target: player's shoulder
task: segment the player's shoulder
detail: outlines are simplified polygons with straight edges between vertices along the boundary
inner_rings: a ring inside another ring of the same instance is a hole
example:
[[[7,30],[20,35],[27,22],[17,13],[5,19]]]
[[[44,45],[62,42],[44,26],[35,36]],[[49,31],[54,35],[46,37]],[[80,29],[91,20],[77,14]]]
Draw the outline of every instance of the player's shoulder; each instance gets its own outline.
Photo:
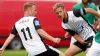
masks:
[[[70,14],[73,14],[73,11],[69,11],[66,13]]]
[[[89,6],[93,6],[95,7],[97,6],[93,3],[89,3]]]
[[[76,8],[77,6],[77,8],[81,6],[81,3],[78,3],[74,5],[73,8]]]
[[[20,18],[17,22],[16,20],[16,24],[23,20],[24,17]]]
[[[74,15],[73,11],[68,11],[67,13],[69,17],[75,16]]]
[[[31,16],[27,17],[23,17],[17,21],[16,22],[15,24],[20,24],[20,23],[25,21],[29,21],[29,22],[34,20],[35,19],[39,19],[36,17]]]
[[[89,3],[89,6],[92,8],[97,8],[95,4],[91,3]]]
[[[78,4],[75,4],[72,8],[73,11],[78,9],[82,8],[82,4],[80,3],[76,3]]]
[[[89,3],[89,7],[97,11],[97,8],[95,4],[91,3]]]

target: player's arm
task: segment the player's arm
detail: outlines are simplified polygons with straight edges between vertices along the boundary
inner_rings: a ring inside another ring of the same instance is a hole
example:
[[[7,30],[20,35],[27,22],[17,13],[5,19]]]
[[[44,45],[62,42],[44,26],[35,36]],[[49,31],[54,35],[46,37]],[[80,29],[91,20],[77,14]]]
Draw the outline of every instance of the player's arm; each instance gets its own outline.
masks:
[[[92,26],[97,30],[99,28],[97,28],[99,24],[99,19],[94,15],[92,15],[93,19],[95,19],[95,22]],[[93,9],[96,11],[98,11],[96,6],[94,5],[93,4]]]
[[[66,38],[68,38],[69,33],[67,31],[64,36]]]
[[[100,18],[100,14],[98,12],[91,8],[83,8],[85,9],[81,9],[73,11],[73,14],[77,17],[79,17],[85,15],[86,13],[90,13],[98,17],[99,18]]]
[[[5,49],[8,45],[14,38],[17,33],[17,30],[15,28],[15,26],[14,26],[9,36],[6,40],[2,47],[0,49],[0,54],[3,54]]]
[[[97,30],[99,28],[97,28],[99,24],[99,19],[97,18],[96,17],[95,22],[92,26]]]
[[[61,42],[60,41],[60,38],[55,38],[50,35],[44,31],[41,27],[38,19],[36,17],[33,21],[33,22],[35,26],[36,30],[38,33],[40,35],[44,38],[54,42],[57,43]]]
[[[75,31],[68,29],[62,22],[62,25],[63,29],[76,39],[76,40],[82,44],[86,44],[85,40],[82,39],[81,36],[79,36]]]
[[[73,11],[78,9],[77,6],[79,4],[75,4],[72,8]]]
[[[90,13],[98,17],[99,18],[100,18],[100,14],[98,12],[91,8],[83,8],[85,9],[81,9],[73,11],[73,14],[77,17],[79,17],[85,15],[86,13]],[[97,28],[98,23],[99,25],[99,20],[97,19],[95,24],[93,25],[95,29],[96,26]]]
[[[82,10],[85,10],[86,13],[90,13],[98,17],[99,18],[100,18],[100,14],[98,12],[91,8],[86,8]]]
[[[90,13],[98,17],[99,18],[100,18],[100,14],[96,11],[93,9],[89,8],[85,8],[85,12],[88,13]],[[94,25],[93,26],[96,30],[97,28],[97,27],[99,24],[99,19],[94,20],[96,21]]]
[[[85,40],[82,39],[81,36],[78,35],[75,31],[67,29],[63,29],[68,32],[70,32],[68,33],[76,39],[76,40],[82,44],[86,44]]]

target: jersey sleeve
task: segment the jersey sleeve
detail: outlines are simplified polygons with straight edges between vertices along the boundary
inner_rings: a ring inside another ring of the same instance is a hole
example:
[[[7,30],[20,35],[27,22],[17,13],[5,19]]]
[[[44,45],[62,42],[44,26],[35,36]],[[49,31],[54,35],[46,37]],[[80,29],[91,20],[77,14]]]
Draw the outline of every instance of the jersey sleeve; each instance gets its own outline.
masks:
[[[77,10],[77,6],[76,8],[77,3],[76,6],[75,4],[72,8],[73,12],[75,10]]]
[[[12,34],[16,35],[18,33],[15,27],[15,25],[14,25],[11,31],[11,35]]]
[[[73,35],[78,34],[74,31],[69,29],[62,23],[62,27],[65,31],[69,32],[70,35],[75,36]]]
[[[35,27],[36,30],[41,29],[40,23],[38,19],[36,17],[33,21],[33,23]]]
[[[69,32],[70,35],[73,36],[78,33],[75,32],[75,31],[68,29],[63,29],[68,32]]]
[[[91,5],[94,10],[97,11],[98,11],[97,8],[97,6],[93,4]]]
[[[74,10],[73,13],[76,17],[79,17],[85,15],[86,13],[85,9],[77,9],[79,10]]]

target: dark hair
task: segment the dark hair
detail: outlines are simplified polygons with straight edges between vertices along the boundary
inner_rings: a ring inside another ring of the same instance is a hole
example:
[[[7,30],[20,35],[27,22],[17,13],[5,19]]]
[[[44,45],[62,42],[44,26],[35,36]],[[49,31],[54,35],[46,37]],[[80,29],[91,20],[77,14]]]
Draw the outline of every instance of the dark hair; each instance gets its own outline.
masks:
[[[85,4],[90,3],[92,3],[92,0],[89,0],[85,3],[83,2],[84,1],[82,0],[82,2],[83,3]]]
[[[92,3],[94,1],[92,0],[88,0],[89,3]]]

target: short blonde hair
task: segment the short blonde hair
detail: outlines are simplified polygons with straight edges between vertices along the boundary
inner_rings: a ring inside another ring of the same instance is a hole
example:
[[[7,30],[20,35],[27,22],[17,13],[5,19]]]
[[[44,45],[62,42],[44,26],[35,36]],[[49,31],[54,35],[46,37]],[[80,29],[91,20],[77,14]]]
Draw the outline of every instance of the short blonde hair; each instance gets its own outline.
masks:
[[[54,12],[57,8],[62,7],[60,8],[64,9],[64,5],[61,3],[56,3],[53,7]]]
[[[24,9],[23,7],[24,11],[26,11],[28,7],[32,7],[34,4],[36,7],[36,4],[31,2],[28,2],[24,4]]]

